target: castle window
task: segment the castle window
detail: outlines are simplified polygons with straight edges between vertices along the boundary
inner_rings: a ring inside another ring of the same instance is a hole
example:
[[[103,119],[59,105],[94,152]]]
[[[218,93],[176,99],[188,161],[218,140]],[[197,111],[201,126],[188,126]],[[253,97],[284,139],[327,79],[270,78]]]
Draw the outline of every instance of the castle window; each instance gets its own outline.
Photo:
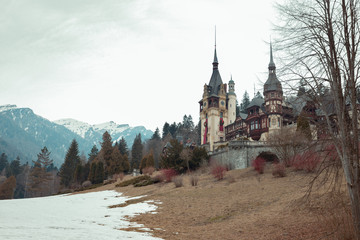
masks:
[[[271,127],[271,119],[270,118],[268,119],[269,123],[269,127]]]
[[[274,97],[274,93],[272,91],[271,96],[272,97]]]
[[[278,116],[278,125],[280,128],[280,118]]]

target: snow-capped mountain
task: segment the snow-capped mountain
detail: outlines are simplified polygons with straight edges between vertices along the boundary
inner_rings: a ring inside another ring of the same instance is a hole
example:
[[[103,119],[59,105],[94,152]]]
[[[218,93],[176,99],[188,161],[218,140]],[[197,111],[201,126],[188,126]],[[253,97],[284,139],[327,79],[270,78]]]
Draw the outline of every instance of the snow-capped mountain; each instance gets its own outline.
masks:
[[[131,127],[127,124],[121,125],[112,122],[96,125],[92,125],[71,119],[65,119],[52,122],[36,114],[29,108],[19,108],[15,105],[5,105],[0,107],[0,154],[5,153],[8,157],[8,161],[13,161],[18,155],[23,163],[28,162],[30,164],[37,159],[37,155],[44,146],[48,148],[55,165],[59,166],[63,163],[65,155],[73,139],[76,139],[79,145],[79,151],[84,153],[86,157],[95,143],[100,150],[100,143],[102,140],[102,136],[105,131],[109,132],[114,142],[124,137],[127,142],[129,148],[131,148],[135,136],[140,133],[143,140],[150,138],[153,132],[142,127]]]
[[[137,134],[141,134],[143,140],[149,139],[153,134],[152,130],[147,130],[144,126],[131,127],[127,124],[118,124],[112,121],[100,124],[91,125],[74,119],[61,119],[54,122],[67,128],[73,132],[77,134],[83,138],[88,140],[92,140],[94,144],[98,144],[100,140],[101,141],[103,133],[106,131],[110,134],[114,143],[119,141],[123,136],[129,147],[131,147],[135,138]]]

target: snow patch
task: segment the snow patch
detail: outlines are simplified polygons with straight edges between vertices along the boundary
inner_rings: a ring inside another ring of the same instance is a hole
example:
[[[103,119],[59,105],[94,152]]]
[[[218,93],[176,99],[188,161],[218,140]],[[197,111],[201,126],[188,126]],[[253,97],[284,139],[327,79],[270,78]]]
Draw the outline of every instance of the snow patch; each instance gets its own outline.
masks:
[[[148,201],[129,205],[125,207],[109,208],[109,206],[125,203],[128,198],[115,191],[103,191],[99,192],[70,195],[63,195],[47,197],[26,199],[2,200],[0,206],[0,235],[3,239],[7,239],[11,240],[20,239],[26,240],[31,239],[37,239],[41,240],[50,239],[54,240],[67,239],[152,239],[161,239],[150,236],[150,233],[136,232],[132,232],[120,230],[129,227],[144,228],[144,225],[129,222],[127,218],[143,213],[156,211],[157,207],[154,202]]]
[[[17,109],[17,106],[16,105],[6,104],[8,105],[4,105],[0,106],[0,112],[6,111],[14,109]]]

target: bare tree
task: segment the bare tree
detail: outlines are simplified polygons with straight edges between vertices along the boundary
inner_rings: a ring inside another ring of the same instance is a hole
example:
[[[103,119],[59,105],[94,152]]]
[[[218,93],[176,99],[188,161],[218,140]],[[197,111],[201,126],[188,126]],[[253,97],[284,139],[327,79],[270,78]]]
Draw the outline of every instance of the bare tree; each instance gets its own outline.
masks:
[[[288,83],[293,86],[293,81],[301,81],[306,88],[306,93],[320,110],[327,127],[326,132],[328,137],[335,147],[342,166],[350,198],[356,239],[360,239],[360,190],[359,157],[359,138],[358,134],[359,124],[359,117],[357,99],[357,92],[360,70],[359,51],[360,37],[359,12],[360,6],[359,0],[290,0],[285,3],[277,6],[280,13],[280,23],[277,28],[279,35],[277,45],[289,58],[283,57],[286,64],[281,78],[288,79]]]

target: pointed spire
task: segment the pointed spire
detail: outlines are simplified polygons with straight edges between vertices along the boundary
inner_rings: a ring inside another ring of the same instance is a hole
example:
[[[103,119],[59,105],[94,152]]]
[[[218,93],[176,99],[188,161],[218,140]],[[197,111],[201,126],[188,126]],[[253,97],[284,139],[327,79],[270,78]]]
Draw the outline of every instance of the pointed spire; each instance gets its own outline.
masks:
[[[276,67],[274,62],[273,59],[272,44],[270,41],[270,60],[269,67],[268,65],[269,70],[275,70]]]
[[[214,58],[213,65],[213,69],[217,69],[218,67],[218,62],[216,48],[216,25],[215,27],[215,43]]]

